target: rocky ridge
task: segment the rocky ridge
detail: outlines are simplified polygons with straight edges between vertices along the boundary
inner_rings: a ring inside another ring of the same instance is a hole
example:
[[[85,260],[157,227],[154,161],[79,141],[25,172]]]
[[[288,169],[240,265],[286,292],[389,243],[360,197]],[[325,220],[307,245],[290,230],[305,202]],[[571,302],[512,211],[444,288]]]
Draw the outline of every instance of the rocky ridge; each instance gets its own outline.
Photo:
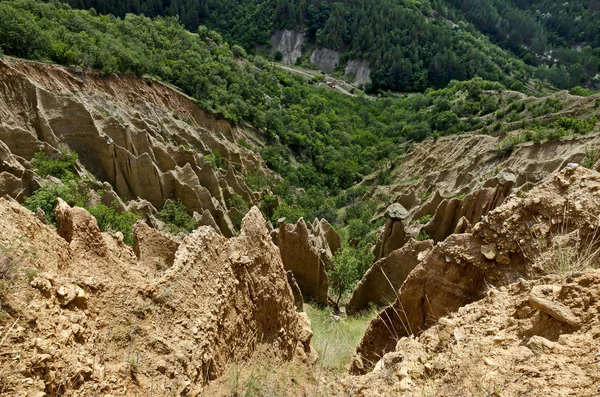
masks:
[[[0,195],[7,195],[21,200],[42,184],[31,171],[29,163],[36,152],[42,151],[52,155],[65,148],[78,152],[82,175],[88,172],[101,182],[106,182],[123,201],[144,200],[155,208],[161,208],[167,199],[179,198],[189,211],[211,217],[224,236],[233,236],[234,228],[230,215],[236,211],[227,204],[234,194],[240,195],[249,204],[257,203],[259,196],[246,185],[244,175],[251,171],[268,173],[263,161],[258,155],[236,143],[239,138],[254,139],[247,131],[211,116],[201,109],[189,98],[177,91],[160,83],[124,76],[103,76],[95,73],[19,60],[4,58],[0,64]],[[227,161],[226,169],[217,169],[208,162],[206,156],[216,153]]]
[[[283,360],[298,359],[310,365],[317,357],[310,345],[310,323],[302,313],[297,313],[277,247],[272,243],[264,219],[257,208],[253,208],[244,219],[240,236],[230,239],[220,236],[211,227],[201,227],[185,238],[175,253],[173,265],[155,277],[136,257],[133,250],[122,243],[118,236],[100,232],[93,217],[84,210],[61,202],[57,208],[58,231],[43,224],[17,202],[0,199],[0,243],[5,247],[19,245],[10,253],[3,253],[3,259],[10,258],[17,274],[10,282],[14,291],[2,294],[2,309],[5,314],[2,344],[10,349],[0,355],[1,393],[9,395],[51,395],[78,394],[137,395],[150,393],[184,395],[200,395],[207,382],[221,375],[230,363],[251,357],[255,350],[265,347]]]

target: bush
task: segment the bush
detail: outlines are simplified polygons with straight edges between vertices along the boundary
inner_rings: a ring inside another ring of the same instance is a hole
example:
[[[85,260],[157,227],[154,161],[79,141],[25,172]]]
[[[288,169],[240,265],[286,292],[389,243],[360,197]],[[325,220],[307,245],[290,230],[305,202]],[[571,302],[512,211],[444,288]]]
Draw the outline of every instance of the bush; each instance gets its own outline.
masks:
[[[204,160],[208,163],[210,164],[214,171],[220,168],[222,169],[226,169],[228,163],[226,159],[217,151],[213,151],[212,153],[204,156]]]
[[[351,290],[359,279],[360,276],[359,271],[359,261],[353,253],[351,249],[346,248],[336,254],[333,259],[334,265],[332,269],[328,273],[330,287],[331,291],[335,297],[335,305],[338,306],[343,294]]]
[[[62,149],[58,153],[50,156],[43,152],[38,152],[34,154],[31,164],[35,172],[42,177],[52,176],[61,179],[63,182],[75,179],[76,170],[75,167],[78,157],[77,153]]]
[[[130,211],[124,211],[118,214],[116,205],[110,206],[110,207],[103,204],[99,204],[87,210],[96,218],[99,228],[103,231],[120,232],[123,234],[123,240],[127,245],[132,246],[134,242],[133,235],[133,225],[141,218]]]
[[[249,209],[247,204],[241,195],[234,193],[231,198],[227,200],[227,205],[229,209],[235,209],[239,212],[235,213],[234,211],[233,215],[230,215],[232,222],[237,231],[241,228],[241,224],[244,217]]]
[[[425,215],[418,219],[418,223],[422,224],[426,224],[432,219],[432,215]]]
[[[188,233],[192,232],[195,228],[195,223],[192,217],[187,214],[187,209],[181,200],[167,200],[161,210],[157,214],[157,218],[167,224],[167,230],[173,234],[177,234],[181,232]]]
[[[87,188],[73,181],[69,181],[63,185],[57,185],[47,182],[39,189],[34,192],[31,196],[26,198],[24,202],[25,207],[35,213],[39,207],[44,211],[47,221],[52,224],[56,225],[55,209],[57,204],[57,198],[59,197],[72,206],[85,207],[89,197]]]

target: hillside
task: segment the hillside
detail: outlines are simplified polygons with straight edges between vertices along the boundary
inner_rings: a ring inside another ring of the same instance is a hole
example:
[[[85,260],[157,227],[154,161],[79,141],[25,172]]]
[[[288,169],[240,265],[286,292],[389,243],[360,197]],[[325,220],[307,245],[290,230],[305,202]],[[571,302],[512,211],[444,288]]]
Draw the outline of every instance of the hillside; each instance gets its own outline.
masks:
[[[409,2],[356,0],[347,2],[318,0],[303,1],[273,0],[214,1],[210,0],[110,2],[71,0],[69,4],[80,9],[94,7],[99,13],[123,16],[128,12],[149,15],[178,15],[187,28],[195,31],[201,23],[220,32],[228,42],[239,44],[249,50],[271,43],[284,52],[294,47],[293,63],[301,54],[320,68],[346,68],[349,60],[367,60],[370,71],[370,90],[421,91],[430,87],[441,88],[453,79],[463,80],[478,76],[510,86],[524,84],[534,76],[560,88],[567,88],[577,85],[598,84],[595,78],[598,71],[598,18],[594,3],[583,0],[561,3],[543,1],[523,2],[507,0],[493,0],[483,2],[446,0]],[[283,28],[303,34],[292,36],[294,43],[282,43],[279,33]],[[332,51],[325,63],[315,59],[314,46]]]
[[[593,3],[546,4],[542,1],[487,0],[478,8],[469,2],[265,1],[181,1],[73,2],[72,6],[53,1],[5,0],[0,5],[0,395],[65,396],[127,395],[256,397],[319,396],[594,396],[598,390],[599,336],[600,98],[587,74],[574,82],[574,65],[595,59]],[[546,84],[543,72],[569,74],[561,91]]]

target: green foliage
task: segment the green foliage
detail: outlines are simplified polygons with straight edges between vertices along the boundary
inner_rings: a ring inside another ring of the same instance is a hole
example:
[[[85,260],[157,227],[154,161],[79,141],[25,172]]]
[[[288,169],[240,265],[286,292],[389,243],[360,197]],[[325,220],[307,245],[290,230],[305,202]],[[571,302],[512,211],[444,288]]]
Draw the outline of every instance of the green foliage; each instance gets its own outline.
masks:
[[[227,205],[230,210],[233,209],[238,210],[230,214],[231,220],[236,230],[240,229],[242,221],[249,209],[247,204],[241,195],[234,193],[227,201]]]
[[[359,279],[360,275],[359,270],[360,263],[358,259],[350,248],[347,248],[335,254],[333,259],[334,265],[332,269],[328,272],[328,276],[330,285],[330,289],[335,298],[336,305],[338,305],[344,293],[351,291],[351,290]]]
[[[587,97],[592,95],[595,93],[591,90],[580,86],[575,86],[568,91],[572,95]]]
[[[426,224],[432,219],[432,215],[428,214],[429,215],[425,215],[418,219],[418,223],[422,224]]]
[[[430,239],[431,238],[425,230],[421,229],[419,233],[418,234],[415,239],[418,241],[425,241]]]
[[[265,190],[269,188],[273,185],[273,182],[269,176],[263,172],[259,170],[255,170],[247,172],[245,180],[247,185],[254,191],[261,191]]]
[[[213,169],[213,170],[222,169],[226,169],[228,164],[227,160],[217,151],[213,151],[212,153],[204,156],[204,160],[208,163],[210,164]]]
[[[374,307],[358,316],[335,318],[332,316],[331,309],[327,307],[323,308],[315,307],[311,305],[305,305],[306,311],[311,321],[313,333],[313,337],[311,343],[319,354],[319,365],[328,370],[343,374],[347,372],[347,368],[350,364],[355,352],[357,346],[364,334],[372,319],[377,316],[377,311]]]
[[[57,153],[49,156],[43,152],[36,152],[31,162],[31,164],[35,172],[42,177],[51,176],[55,177],[63,181],[63,182],[75,179],[75,165],[78,159],[77,153],[66,150],[61,150]]]
[[[581,161],[581,165],[587,168],[592,168],[600,158],[600,152],[598,148],[590,147],[585,147],[584,152],[585,153],[584,157]]]
[[[26,207],[35,213],[39,207],[44,211],[47,221],[52,224],[56,225],[55,209],[57,205],[57,198],[59,197],[72,206],[85,207],[89,199],[88,190],[86,186],[79,182],[71,180],[61,185],[57,185],[50,182],[46,182],[29,197],[26,198],[24,202],[25,207]]]
[[[186,206],[179,200],[167,200],[161,210],[156,215],[158,219],[166,223],[168,231],[173,234],[177,234],[181,232],[186,233],[191,233],[195,228],[195,223],[192,217],[188,215]]]
[[[133,235],[133,226],[140,218],[139,216],[129,211],[117,212],[117,206],[115,202],[113,206],[107,206],[103,204],[98,204],[93,207],[87,209],[96,219],[99,227],[102,231],[119,232],[123,233],[123,240],[128,246],[133,246],[134,242]]]

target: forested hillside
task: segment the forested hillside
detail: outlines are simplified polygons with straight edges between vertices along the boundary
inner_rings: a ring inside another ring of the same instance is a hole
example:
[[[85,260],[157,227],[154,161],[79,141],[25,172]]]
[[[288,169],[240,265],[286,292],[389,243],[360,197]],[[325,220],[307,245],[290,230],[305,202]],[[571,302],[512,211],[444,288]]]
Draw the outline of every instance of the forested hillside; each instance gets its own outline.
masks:
[[[208,0],[131,0],[127,1],[67,0],[76,8],[93,8],[101,13],[123,16],[128,12],[150,15],[178,15],[187,28],[194,30],[201,24],[220,32],[227,41],[241,45],[248,51],[265,44],[276,29],[288,28],[306,32],[309,43],[341,51],[345,59],[364,58],[371,63],[371,90],[421,91],[430,87],[442,88],[452,79],[468,79],[478,76],[518,87],[532,75],[560,88],[597,83],[596,77],[599,54],[598,30],[600,26],[596,3],[585,0],[566,2],[507,0],[444,0],[426,1],[359,0],[343,1],[319,0],[230,0],[226,1]]]

